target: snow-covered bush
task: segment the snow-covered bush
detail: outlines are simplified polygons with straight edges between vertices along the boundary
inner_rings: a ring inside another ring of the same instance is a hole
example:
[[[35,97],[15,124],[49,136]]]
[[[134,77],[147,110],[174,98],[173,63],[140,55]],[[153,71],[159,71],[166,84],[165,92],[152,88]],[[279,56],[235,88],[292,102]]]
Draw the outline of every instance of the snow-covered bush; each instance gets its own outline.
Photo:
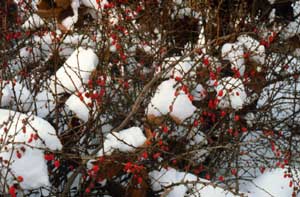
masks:
[[[176,196],[299,196],[300,88],[300,33],[299,1],[264,0],[260,1],[240,0],[207,1],[173,0],[133,1],[121,0],[8,0],[0,3],[0,196]]]

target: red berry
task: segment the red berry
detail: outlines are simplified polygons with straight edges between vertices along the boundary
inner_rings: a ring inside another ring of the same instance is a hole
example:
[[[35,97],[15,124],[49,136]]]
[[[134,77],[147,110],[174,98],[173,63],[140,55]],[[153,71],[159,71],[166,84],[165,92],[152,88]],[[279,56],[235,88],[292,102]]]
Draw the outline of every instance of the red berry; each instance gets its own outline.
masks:
[[[92,192],[91,191],[90,188],[86,188],[85,192],[88,193]]]
[[[221,90],[218,92],[218,96],[221,97],[223,96],[223,90]]]
[[[261,167],[260,168],[260,172],[263,174],[265,170],[265,167],[263,166]]]
[[[245,127],[243,127],[241,128],[242,132],[247,132],[247,128]]]
[[[143,182],[143,178],[142,177],[138,177],[137,180],[138,184],[141,184]]]
[[[45,154],[44,157],[46,161],[50,161],[54,160],[54,155],[52,154]]]
[[[206,66],[208,66],[210,63],[208,58],[204,58],[203,60],[203,64]]]
[[[224,176],[219,176],[219,179],[218,177],[219,181],[223,182],[224,180]]]
[[[237,115],[235,115],[234,119],[235,121],[239,121],[240,119],[241,118]]]
[[[162,154],[158,152],[158,153],[153,154],[152,158],[153,156],[153,159],[158,159],[160,156]]]
[[[221,111],[221,115],[220,113],[221,117],[223,117],[227,114],[226,113],[225,111]]]
[[[292,187],[293,186],[293,182],[291,180],[289,183],[289,187]]]
[[[169,130],[167,126],[163,126],[163,128],[162,128],[164,133],[168,133]]]
[[[205,176],[206,179],[209,180],[210,180],[211,177],[209,173],[208,172]]]
[[[231,169],[232,176],[233,174],[234,176],[237,175],[237,170],[238,169],[235,168]]]
[[[18,176],[17,179],[18,182],[23,182],[23,177],[22,176]]]
[[[99,167],[96,163],[95,165],[93,165],[92,169],[96,174],[99,170]]]
[[[13,185],[9,187],[9,193],[11,197],[16,197],[16,190],[14,186]]]
[[[199,124],[198,120],[194,120],[194,124],[193,122],[194,127],[197,127]]]
[[[182,80],[182,78],[177,76],[175,78],[176,81],[181,82]]]
[[[55,160],[54,163],[54,165],[57,169],[60,165],[60,161],[59,160]]]
[[[148,153],[146,151],[142,153],[141,157],[145,159],[149,158],[148,157]]]
[[[23,156],[22,155],[18,150],[16,153],[17,158],[19,159]]]

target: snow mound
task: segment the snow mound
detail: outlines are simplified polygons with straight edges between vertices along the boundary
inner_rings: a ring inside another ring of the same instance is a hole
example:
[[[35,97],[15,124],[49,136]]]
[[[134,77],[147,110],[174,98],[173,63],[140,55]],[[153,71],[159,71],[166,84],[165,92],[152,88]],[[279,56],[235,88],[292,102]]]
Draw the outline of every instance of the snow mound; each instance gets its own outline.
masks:
[[[103,149],[102,149],[98,152],[98,156],[102,156],[103,154],[107,155],[111,155],[112,154],[114,150],[118,150],[122,152],[130,152],[141,146],[146,142],[146,138],[142,131],[139,127],[132,127],[127,129],[126,129],[119,132],[114,132],[110,134],[107,135],[103,145]]]
[[[224,78],[222,78],[215,89],[217,93],[217,99],[219,100],[218,107],[223,109],[224,108],[232,108],[236,110],[241,109],[242,109],[247,97],[244,86],[241,80],[236,78],[228,77]]]
[[[0,130],[2,134],[6,134],[12,136],[11,139],[9,137],[8,142],[19,143],[27,143],[32,135],[30,134],[37,134],[39,139],[40,140],[35,140],[30,143],[31,146],[42,148],[48,148],[52,150],[61,149],[62,145],[56,135],[55,129],[46,121],[36,116],[28,116],[25,114],[9,110],[4,109],[0,109],[0,122],[2,126]],[[7,132],[4,132],[5,128],[8,128]],[[25,133],[23,127],[25,127],[26,132]]]
[[[85,49],[81,47],[74,51],[61,68],[57,71],[55,75],[51,77],[51,82],[50,87],[53,93],[60,94],[66,92],[73,92],[80,89],[88,80],[92,72],[97,66],[99,61],[97,56],[92,49]]]
[[[178,61],[182,58],[179,56],[176,57],[172,57],[164,59],[164,61],[162,65],[162,68],[157,71],[158,72],[156,73],[163,72],[168,69],[172,66],[171,70],[164,75],[164,78],[168,78],[172,77],[175,78],[177,77],[182,78],[187,74],[189,73],[189,75],[190,76],[196,73],[192,71],[191,70],[195,64],[195,62],[194,62],[188,57],[180,61]],[[172,64],[174,64],[177,62],[177,61],[179,62],[175,65]],[[190,73],[188,72],[192,72]]]
[[[1,106],[4,107],[12,107],[12,109],[17,109],[23,111],[27,111],[29,110],[31,105],[32,105],[32,97],[30,92],[25,85],[19,82],[15,81],[8,81],[4,82],[4,81],[0,84],[1,92],[2,90]]]
[[[288,177],[284,178],[285,171],[287,171],[288,170],[280,169],[273,169],[275,170],[270,170],[266,172],[252,181],[252,182],[245,185],[241,185],[241,191],[245,192],[250,197],[256,197],[273,196],[288,197],[293,196],[293,187],[289,186],[291,180],[293,179]]]
[[[45,23],[42,18],[38,15],[36,14],[32,14],[24,23],[22,26],[23,29],[27,30],[32,29],[36,29],[44,25]]]
[[[3,82],[0,84],[1,90],[1,106],[5,106],[4,107],[11,105],[11,103],[13,100],[13,93],[12,88],[10,82]]]
[[[45,86],[47,86],[42,88],[37,94],[33,96],[34,103],[35,104],[31,106],[31,111],[36,115],[42,118],[44,118],[50,114],[52,112],[53,112],[56,106],[56,101],[52,94],[47,88],[48,87],[46,83]]]
[[[32,48],[28,47],[24,47],[22,48],[21,48],[19,52],[20,56],[19,56],[21,60],[28,62],[36,62],[40,60],[42,56],[41,51],[41,50],[35,47]]]
[[[80,6],[80,4],[79,0],[72,0],[71,5],[71,9],[72,7],[73,13],[75,15],[71,16],[70,16],[66,18],[62,21],[62,25],[68,30],[70,30],[74,28],[75,23],[77,23],[79,15],[78,17],[78,10]]]
[[[175,87],[177,82],[173,79],[169,79],[161,83],[158,87],[147,108],[147,117],[151,116],[158,117],[169,114],[172,118],[178,122],[181,122],[192,115],[196,109],[196,108],[192,103],[188,95],[181,90],[179,91],[175,90],[178,89]]]
[[[247,35],[242,35],[237,38],[237,41],[234,43],[227,43],[223,45],[221,51],[222,57],[224,60],[228,60],[230,61],[232,70],[237,71],[239,71],[240,76],[243,76],[246,68],[245,65],[245,58],[249,58],[249,60],[258,64],[263,65],[265,62],[266,55],[265,52],[265,47],[258,42],[258,41]]]
[[[288,39],[293,37],[298,34],[300,34],[300,16],[299,18],[300,10],[300,2],[298,1],[294,1],[296,2],[292,5],[293,7],[293,12],[294,16],[299,16],[294,20],[296,21],[291,21],[288,25],[283,28],[280,34],[280,36],[284,39]]]
[[[230,192],[225,190],[220,187],[213,186],[209,181],[205,179],[199,178],[193,174],[184,172],[177,171],[176,169],[170,168],[167,169],[163,168],[159,171],[155,170],[150,172],[149,176],[151,180],[152,189],[155,191],[158,191],[175,183],[175,186],[169,188],[162,193],[168,197],[172,197],[185,196],[188,190],[192,190],[193,194],[197,196],[206,197],[230,197],[235,196]]]
[[[44,156],[43,151],[44,149],[57,150],[61,150],[62,146],[60,140],[57,138],[55,130],[47,121],[35,116],[30,116],[17,112],[8,110],[0,109],[0,125],[3,125],[0,129],[1,138],[4,142],[5,146],[1,146],[0,156],[3,162],[0,163],[1,174],[8,172],[7,180],[8,184],[12,184],[14,177],[22,176],[24,180],[19,185],[24,189],[32,189],[50,185],[48,175],[47,165]]]
[[[101,0],[99,4],[99,1],[97,0],[81,0],[81,3],[85,6],[89,8],[92,8],[98,10],[99,8],[103,9],[105,5],[109,4],[108,3],[108,1],[106,0]]]
[[[261,65],[265,63],[265,57],[266,59],[265,51],[265,47],[262,45],[256,40],[249,36],[245,35],[242,35],[238,37],[237,40],[246,50],[249,54],[250,52],[249,59]]]
[[[82,93],[82,101],[79,96],[75,94],[71,95],[67,100],[65,104],[67,105],[69,109],[75,113],[77,117],[85,122],[87,122],[89,118],[90,110],[88,107],[88,104],[92,102],[90,98],[87,98],[85,93]]]
[[[240,71],[239,72],[242,77],[243,76],[245,71],[245,61],[243,55],[244,55],[244,51],[242,46],[240,44],[236,43],[227,43],[222,46],[222,48],[221,52],[223,60],[228,60],[230,61],[232,70]]]
[[[91,38],[83,34],[80,34],[74,33],[70,35],[68,35],[66,36],[59,47],[59,54],[60,56],[68,58],[74,52],[78,46],[92,48],[94,48],[96,44],[96,41],[91,39]]]
[[[207,93],[203,86],[200,84],[198,84],[192,92],[191,92],[193,96],[195,101],[200,101],[204,99],[206,97]]]

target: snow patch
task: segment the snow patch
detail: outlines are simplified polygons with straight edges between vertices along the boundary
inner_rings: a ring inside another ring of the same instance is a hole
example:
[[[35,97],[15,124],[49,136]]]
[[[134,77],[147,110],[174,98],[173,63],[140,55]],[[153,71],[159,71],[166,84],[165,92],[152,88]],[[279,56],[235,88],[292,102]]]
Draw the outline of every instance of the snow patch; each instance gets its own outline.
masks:
[[[61,68],[57,71],[55,75],[51,77],[51,82],[50,87],[52,92],[59,94],[66,92],[73,92],[80,89],[88,80],[92,72],[97,66],[99,61],[97,56],[92,49],[85,49],[81,47],[74,51]]]
[[[169,78],[171,77],[175,78],[177,77],[182,78],[187,74],[189,73],[189,76],[195,75],[195,71],[191,71],[191,70],[195,64],[195,62],[194,62],[188,57],[182,60],[179,60],[182,58],[179,56],[175,56],[177,57],[172,57],[164,59],[161,69],[160,69],[155,73],[163,72],[169,69],[170,71],[167,72],[164,76],[165,78]],[[176,64],[174,63],[179,62]],[[172,67],[172,68],[169,67],[173,66]]]
[[[192,190],[193,194],[197,194],[197,196],[206,197],[231,197],[235,196],[230,192],[225,190],[220,187],[214,186],[207,180],[198,177],[193,174],[184,172],[177,171],[176,169],[170,168],[167,169],[163,168],[159,171],[155,170],[150,172],[149,176],[151,180],[151,186],[154,191],[158,191],[163,189],[173,184],[177,184],[171,187],[163,192],[168,197],[172,197],[185,196],[188,190]]]
[[[130,152],[141,146],[145,143],[146,139],[146,138],[142,131],[139,127],[131,127],[131,128],[123,130],[117,133],[118,132],[114,132],[112,133],[107,135],[103,145],[103,149],[102,149],[98,152],[98,156],[102,156],[103,154],[107,155],[111,155],[112,154],[114,150],[118,150],[122,152]]]
[[[245,185],[241,185],[240,189],[244,192],[250,197],[267,196],[273,196],[288,197],[293,196],[293,187],[289,187],[289,182],[293,179],[288,177],[284,178],[284,172],[288,170],[284,169],[273,169],[275,170],[270,170],[266,172],[252,181],[252,182]]]
[[[44,160],[43,149],[57,150],[61,150],[62,146],[60,141],[56,135],[55,129],[46,121],[36,116],[30,116],[17,112],[9,110],[0,109],[0,124],[1,125],[0,131],[1,139],[4,139],[5,146],[1,146],[0,156],[4,162],[6,159],[10,164],[0,163],[2,174],[8,172],[7,181],[9,185],[13,182],[15,176],[22,176],[24,180],[20,184],[23,189],[32,189],[50,185],[49,181],[46,161]]]
[[[242,109],[247,97],[244,86],[241,80],[236,78],[228,77],[224,78],[222,78],[215,89],[217,93],[217,99],[219,100],[218,107],[223,109],[224,108],[232,108],[236,110],[241,109]]]
[[[193,95],[195,101],[200,101],[204,99],[206,97],[207,93],[203,86],[200,84],[199,84],[194,88],[196,89],[192,90],[191,94]]]
[[[237,43],[227,43],[222,46],[222,48],[221,52],[223,60],[228,60],[230,61],[232,70],[236,70],[239,71],[240,75],[243,76],[245,71],[245,61],[243,55],[244,55],[244,51],[242,46]]]
[[[23,29],[27,30],[32,29],[36,29],[44,25],[45,23],[42,18],[38,15],[36,14],[32,14],[25,22],[22,26]]]
[[[25,85],[19,82],[13,81],[8,81],[6,82],[2,82],[0,86],[2,90],[2,93],[1,106],[6,107],[12,106],[12,109],[24,111],[28,111],[29,110],[33,100],[30,92]]]
[[[75,113],[77,117],[85,122],[87,122],[89,118],[90,110],[88,106],[86,105],[92,102],[90,98],[87,98],[85,92],[81,94],[83,99],[82,101],[76,94],[71,95],[65,103],[68,107],[69,109]]]
[[[147,115],[149,116],[160,117],[160,116],[170,114],[170,116],[180,121],[184,121],[184,120],[192,115],[196,109],[196,108],[192,103],[187,94],[185,94],[182,90],[178,91],[176,90],[176,83],[177,83],[174,79],[170,79],[161,83],[158,87],[148,106],[147,111]],[[179,95],[174,95],[176,94],[177,91]]]

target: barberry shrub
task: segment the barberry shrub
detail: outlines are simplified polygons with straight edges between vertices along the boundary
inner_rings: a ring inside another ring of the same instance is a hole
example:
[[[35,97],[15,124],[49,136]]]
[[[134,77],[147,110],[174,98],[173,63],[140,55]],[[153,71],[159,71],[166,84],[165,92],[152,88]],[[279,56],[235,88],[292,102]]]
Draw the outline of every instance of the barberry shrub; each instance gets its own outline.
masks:
[[[300,39],[300,1],[258,1],[241,0],[233,1],[155,0],[151,1],[109,0],[11,0],[0,2],[0,186],[0,195],[49,196],[255,196],[297,196],[299,188],[300,96]]]

